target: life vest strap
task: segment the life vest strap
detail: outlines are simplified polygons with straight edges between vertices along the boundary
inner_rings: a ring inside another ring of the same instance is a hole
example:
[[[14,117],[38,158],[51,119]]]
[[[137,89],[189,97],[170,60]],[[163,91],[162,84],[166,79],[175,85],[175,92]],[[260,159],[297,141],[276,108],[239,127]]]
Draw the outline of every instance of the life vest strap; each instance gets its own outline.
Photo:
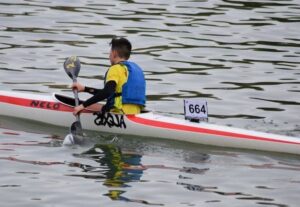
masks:
[[[118,97],[122,96],[122,93],[116,93],[115,92],[114,97]]]

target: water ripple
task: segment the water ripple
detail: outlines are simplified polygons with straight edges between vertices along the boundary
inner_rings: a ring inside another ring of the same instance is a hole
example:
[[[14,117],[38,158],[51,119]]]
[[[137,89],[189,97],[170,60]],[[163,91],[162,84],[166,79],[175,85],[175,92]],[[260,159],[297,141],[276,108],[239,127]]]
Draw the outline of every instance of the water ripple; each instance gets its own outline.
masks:
[[[208,101],[211,122],[256,130],[274,132],[287,135],[299,136],[300,84],[299,60],[300,54],[299,22],[300,0],[253,0],[230,0],[172,1],[152,0],[146,1],[131,0],[77,1],[45,0],[1,0],[0,7],[0,90],[32,91],[38,93],[66,92],[71,93],[67,86],[72,82],[64,73],[63,64],[65,58],[71,55],[78,55],[82,62],[79,81],[90,86],[102,87],[105,73],[109,65],[109,42],[114,35],[129,37],[133,44],[132,59],[144,68],[147,80],[148,108],[168,115],[183,117],[183,98],[202,98]],[[152,165],[152,168],[140,168],[133,172],[118,171],[118,167],[109,166],[104,154],[98,153],[96,157],[78,156],[68,156],[68,163],[61,159],[61,151],[50,147],[49,143],[41,146],[37,142],[24,145],[0,145],[1,157],[7,158],[0,161],[10,167],[1,169],[3,183],[0,187],[2,198],[10,204],[7,188],[11,192],[19,189],[30,194],[28,206],[54,204],[59,200],[66,206],[73,206],[74,189],[81,189],[76,201],[84,200],[88,206],[110,205],[117,206],[130,205],[123,202],[133,202],[131,205],[202,206],[207,203],[228,206],[233,204],[237,206],[252,205],[290,206],[297,205],[297,185],[300,179],[288,167],[264,161],[265,157],[241,156],[238,152],[233,155],[218,154],[215,149],[209,152],[210,162],[197,162],[196,159],[180,158],[182,150],[175,151],[152,142],[146,146],[142,144],[135,147],[147,155],[141,157],[141,165]],[[38,165],[49,159],[63,163],[56,166]],[[188,157],[201,153],[198,146],[189,150]],[[18,199],[20,194],[15,194],[13,203],[20,206],[25,202]],[[1,143],[8,143],[8,134],[1,134]],[[197,168],[198,174],[184,172],[184,167],[191,170]],[[54,200],[42,192],[56,195]],[[250,168],[247,164],[249,159],[255,163]],[[26,186],[38,186],[39,192]],[[139,172],[143,172],[143,178],[137,179]],[[19,135],[12,139],[17,144]],[[151,155],[157,149],[159,156]],[[142,167],[131,163],[129,167]],[[244,167],[233,165],[242,162]],[[9,155],[17,160],[8,160]],[[37,164],[24,163],[30,160]],[[123,172],[122,176],[115,172]],[[16,178],[15,181],[5,179]]]

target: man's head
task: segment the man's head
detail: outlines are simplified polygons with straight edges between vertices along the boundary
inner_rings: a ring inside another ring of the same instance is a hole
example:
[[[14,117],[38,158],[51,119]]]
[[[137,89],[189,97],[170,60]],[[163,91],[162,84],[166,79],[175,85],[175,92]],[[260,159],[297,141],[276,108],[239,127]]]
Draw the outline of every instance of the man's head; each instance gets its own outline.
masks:
[[[111,64],[115,64],[119,62],[121,60],[128,60],[130,56],[132,47],[130,42],[125,38],[117,38],[115,37],[111,40],[110,45],[111,45],[110,58]]]

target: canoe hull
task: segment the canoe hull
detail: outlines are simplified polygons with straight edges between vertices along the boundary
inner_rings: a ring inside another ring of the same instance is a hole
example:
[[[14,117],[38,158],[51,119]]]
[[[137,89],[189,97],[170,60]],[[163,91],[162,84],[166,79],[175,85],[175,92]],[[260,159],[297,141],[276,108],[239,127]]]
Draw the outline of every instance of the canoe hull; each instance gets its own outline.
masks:
[[[296,154],[300,154],[300,138],[286,136],[240,129],[231,127],[222,126],[206,123],[193,123],[186,120],[158,115],[151,112],[144,113],[137,115],[125,115],[108,113],[103,116],[89,111],[84,111],[81,115],[81,120],[83,128],[87,130],[120,134],[134,135],[144,137],[151,137],[175,140],[214,146],[238,148],[289,153]],[[18,92],[14,92],[0,91],[0,115],[32,120],[54,125],[65,127],[69,127],[75,119],[72,114],[74,108],[56,100],[54,96],[34,94],[29,94]]]

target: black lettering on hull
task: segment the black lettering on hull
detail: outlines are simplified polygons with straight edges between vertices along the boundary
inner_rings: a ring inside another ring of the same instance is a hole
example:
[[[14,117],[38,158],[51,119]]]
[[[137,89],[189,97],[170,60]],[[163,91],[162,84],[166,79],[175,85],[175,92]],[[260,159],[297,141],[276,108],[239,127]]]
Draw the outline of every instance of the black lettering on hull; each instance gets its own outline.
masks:
[[[46,109],[55,110],[59,110],[60,106],[60,103],[47,102],[45,101],[32,100],[30,104],[31,107],[38,108]]]
[[[98,126],[109,126],[107,127],[111,128],[113,127],[126,129],[126,124],[124,119],[124,115],[120,114],[106,113],[94,113],[94,114],[96,117],[94,121],[94,123]]]

